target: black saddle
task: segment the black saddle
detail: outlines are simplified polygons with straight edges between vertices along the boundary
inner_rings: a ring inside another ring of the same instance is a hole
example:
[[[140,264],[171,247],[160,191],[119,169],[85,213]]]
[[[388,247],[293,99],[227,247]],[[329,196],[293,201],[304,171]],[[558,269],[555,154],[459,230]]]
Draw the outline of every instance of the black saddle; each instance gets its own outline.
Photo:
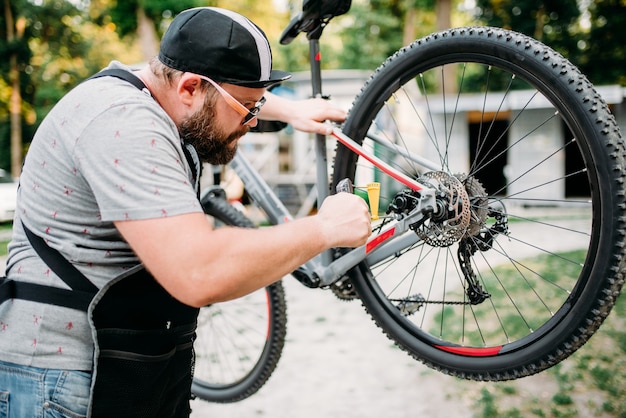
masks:
[[[300,32],[306,32],[310,38],[316,36],[318,39],[323,28],[332,18],[346,13],[350,8],[351,4],[351,0],[303,0],[303,11],[293,18],[283,32],[280,39],[280,43],[284,45],[289,44]]]

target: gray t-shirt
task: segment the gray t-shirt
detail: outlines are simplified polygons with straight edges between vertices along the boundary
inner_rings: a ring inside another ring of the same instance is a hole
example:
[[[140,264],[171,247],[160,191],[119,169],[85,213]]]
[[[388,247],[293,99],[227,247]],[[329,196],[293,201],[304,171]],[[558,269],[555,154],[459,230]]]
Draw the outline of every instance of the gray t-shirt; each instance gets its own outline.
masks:
[[[36,133],[26,157],[20,183],[13,238],[9,246],[7,274],[10,279],[64,288],[68,287],[41,260],[30,246],[22,228],[23,223],[69,260],[99,288],[140,261],[114,227],[113,221],[158,218],[202,211],[190,179],[191,171],[186,161],[176,126],[146,89],[141,91],[127,82],[113,77],[103,77],[82,83],[65,96],[49,113]],[[37,367],[82,370],[91,370],[93,346],[85,312],[67,308],[16,299],[0,304],[0,360]],[[109,67],[130,69],[114,61]]]

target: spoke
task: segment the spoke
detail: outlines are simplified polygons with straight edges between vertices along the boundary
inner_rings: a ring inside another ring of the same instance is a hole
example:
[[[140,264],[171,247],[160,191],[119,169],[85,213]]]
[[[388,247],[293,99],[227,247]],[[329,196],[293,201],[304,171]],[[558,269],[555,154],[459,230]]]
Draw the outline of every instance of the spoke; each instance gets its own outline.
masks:
[[[565,149],[568,144],[566,144],[561,147],[555,150],[544,158],[535,164],[524,171],[502,188],[494,193],[492,194],[496,195],[507,187],[518,181],[543,164],[548,161],[555,156]],[[587,170],[585,169],[577,171],[579,172],[571,173],[566,175],[541,184],[529,189],[524,191],[532,190],[545,185],[582,173]],[[513,196],[521,193],[523,192],[517,192],[519,193],[513,194]],[[574,140],[570,141],[571,144]]]
[[[469,174],[474,175],[500,157],[507,154],[510,151],[523,140],[529,137],[540,129],[545,126],[557,116],[556,113],[543,121],[517,140],[512,143],[486,162],[480,162],[474,161]],[[536,96],[538,92],[535,92],[526,103],[522,109],[518,113],[516,117],[509,123],[507,127],[493,143],[490,149],[484,153],[483,160],[487,156],[506,135],[511,129],[515,125],[516,121],[520,118],[526,108]],[[488,137],[492,127],[497,119],[497,113],[495,114],[488,131],[484,138]],[[482,145],[481,148],[477,150],[477,157],[482,151]]]
[[[492,119],[489,127],[484,137],[483,137],[485,145],[490,133],[502,109],[510,91],[513,81],[516,77],[512,76],[507,87],[502,95],[498,108],[494,115]],[[473,161],[469,172],[474,173],[479,171],[481,166],[485,166],[479,161]],[[494,141],[491,147],[484,155],[486,157],[489,153],[497,144],[501,140],[504,135],[504,132],[501,136]],[[483,146],[481,143],[481,138],[479,135],[477,146],[476,154],[477,156],[481,155]],[[489,94],[488,85],[484,94],[486,102],[486,99]],[[491,72],[491,67],[489,67],[489,72]],[[483,109],[483,115],[485,114]],[[482,120],[481,123],[482,126]]]
[[[497,198],[500,200],[514,201],[523,202],[551,203],[560,203],[569,205],[576,204],[580,204],[589,205],[593,202],[589,199],[584,200],[566,199],[556,199],[534,198],[519,198],[513,197],[511,195],[501,198]]]
[[[508,196],[505,198],[507,199],[512,196],[517,196],[527,192],[540,189],[540,188],[566,179],[586,172],[586,169],[583,169],[576,172],[565,175],[561,177],[552,179],[548,181],[541,183],[523,190],[519,191]]]

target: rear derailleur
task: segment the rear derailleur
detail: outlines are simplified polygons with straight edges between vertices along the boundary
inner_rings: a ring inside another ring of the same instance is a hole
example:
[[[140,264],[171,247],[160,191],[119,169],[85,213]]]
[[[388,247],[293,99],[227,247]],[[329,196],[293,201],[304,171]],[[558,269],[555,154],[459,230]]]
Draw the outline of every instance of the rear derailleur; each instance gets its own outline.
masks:
[[[481,303],[491,296],[490,294],[483,289],[474,272],[471,266],[471,257],[479,250],[483,252],[492,249],[495,237],[500,234],[504,235],[508,235],[508,223],[506,214],[504,210],[496,210],[489,208],[488,217],[493,217],[496,221],[492,227],[482,229],[475,235],[466,235],[460,240],[457,254],[460,266],[467,284],[466,293],[470,304],[475,305]]]

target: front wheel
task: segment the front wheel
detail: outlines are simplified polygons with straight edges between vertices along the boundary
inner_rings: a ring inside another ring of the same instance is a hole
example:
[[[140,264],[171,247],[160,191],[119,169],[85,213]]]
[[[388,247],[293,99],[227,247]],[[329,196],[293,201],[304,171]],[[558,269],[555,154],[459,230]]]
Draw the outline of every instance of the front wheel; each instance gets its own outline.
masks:
[[[588,340],[608,314],[624,282],[624,146],[617,124],[593,86],[572,64],[546,46],[521,34],[494,28],[458,28],[428,36],[399,51],[376,71],[356,100],[344,126],[344,133],[384,160],[437,191],[437,212],[405,234],[402,249],[389,245],[369,255],[351,279],[365,307],[385,333],[402,348],[431,367],[459,377],[478,380],[506,380],[534,374],[565,359]],[[419,196],[339,144],[334,169],[334,180],[350,178],[357,187],[375,181],[381,183],[381,220],[374,225],[374,234],[382,233],[413,209]]]
[[[267,381],[275,369],[281,356],[286,334],[286,304],[283,286],[280,281],[236,300],[215,304],[201,308],[198,319],[197,338],[195,343],[196,361],[192,386],[192,394],[206,401],[223,403],[240,401],[256,393]],[[253,223],[221,197],[210,195],[202,199],[204,211],[223,224],[250,228],[254,227]]]

